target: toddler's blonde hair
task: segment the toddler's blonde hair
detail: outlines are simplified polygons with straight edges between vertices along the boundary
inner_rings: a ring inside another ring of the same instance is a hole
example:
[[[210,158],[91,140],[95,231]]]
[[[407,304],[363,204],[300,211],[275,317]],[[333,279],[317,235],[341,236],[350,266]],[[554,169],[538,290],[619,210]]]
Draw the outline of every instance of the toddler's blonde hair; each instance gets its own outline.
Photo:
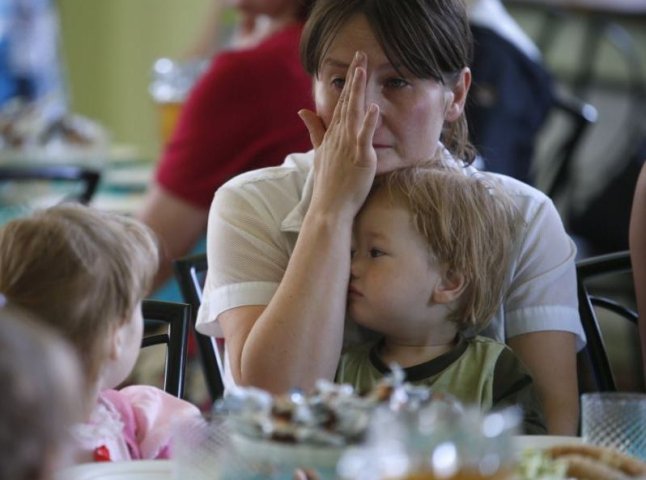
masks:
[[[122,215],[102,211],[76,204],[65,204],[36,212],[29,217],[13,220],[0,229],[0,292],[11,303],[23,308],[47,322],[66,337],[77,350],[88,381],[94,382],[107,355],[107,339],[111,330],[120,326],[131,318],[135,308],[148,292],[158,267],[159,257],[157,242],[151,230],[139,221]]]
[[[481,174],[469,175],[458,169],[434,164],[403,168],[377,177],[370,195],[385,194],[391,203],[403,205],[411,214],[414,229],[427,241],[429,252],[429,260],[446,269],[449,274],[459,274],[464,276],[466,287],[450,313],[448,320],[455,322],[462,331],[472,327],[476,331],[484,328],[501,304],[504,282],[521,219],[509,196]]]

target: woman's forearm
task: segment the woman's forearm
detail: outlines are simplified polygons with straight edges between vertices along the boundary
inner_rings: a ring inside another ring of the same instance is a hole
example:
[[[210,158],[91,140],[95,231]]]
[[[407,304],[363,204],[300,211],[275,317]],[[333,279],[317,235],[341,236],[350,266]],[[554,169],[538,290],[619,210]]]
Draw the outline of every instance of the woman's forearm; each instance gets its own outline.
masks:
[[[548,433],[554,435],[576,435],[578,428],[579,407],[577,373],[575,335],[569,332],[557,331],[542,331],[517,336],[509,339],[508,344],[524,364],[532,375],[537,393],[542,404],[546,419]]]
[[[629,241],[630,251],[633,269],[633,274],[638,312],[640,317],[639,328],[640,341],[642,354],[642,360],[644,367],[644,373],[646,376],[646,322],[641,317],[646,313],[646,165],[640,173],[635,190],[630,221]]]
[[[311,212],[306,216],[292,255],[280,285],[270,302],[254,323],[239,353],[239,358],[231,361],[234,371],[237,362],[240,383],[257,386],[276,392],[282,392],[295,387],[310,389],[318,378],[332,378],[336,369],[342,345],[350,260],[351,218],[343,220],[338,216],[330,217]]]

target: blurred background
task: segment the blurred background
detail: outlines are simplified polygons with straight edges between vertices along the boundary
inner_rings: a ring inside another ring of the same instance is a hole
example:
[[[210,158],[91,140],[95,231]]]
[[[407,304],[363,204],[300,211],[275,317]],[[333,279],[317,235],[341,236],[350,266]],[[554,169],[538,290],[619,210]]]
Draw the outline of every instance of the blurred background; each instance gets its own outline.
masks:
[[[161,146],[159,109],[149,93],[153,64],[160,57],[181,58],[195,41],[197,30],[203,26],[212,0],[73,0],[58,0],[61,29],[62,57],[67,69],[71,107],[73,111],[96,120],[109,131],[114,143],[133,146],[143,158],[153,162],[160,154]]]

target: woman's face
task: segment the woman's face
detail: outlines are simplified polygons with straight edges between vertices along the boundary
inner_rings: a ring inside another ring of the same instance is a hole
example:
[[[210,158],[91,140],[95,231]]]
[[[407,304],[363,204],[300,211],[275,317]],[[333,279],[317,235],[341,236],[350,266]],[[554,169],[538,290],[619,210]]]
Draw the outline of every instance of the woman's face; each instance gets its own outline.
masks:
[[[432,79],[418,79],[402,68],[399,74],[384,53],[364,16],[360,14],[351,18],[341,27],[322,60],[318,75],[315,81],[314,90],[317,112],[327,127],[331,120],[333,112],[343,86],[348,67],[357,51],[363,51],[367,58],[366,102],[366,109],[372,102],[379,106],[380,116],[373,140],[378,160],[377,173],[383,173],[404,166],[426,161],[434,157],[445,120],[456,120],[462,112],[470,77],[469,69],[464,69],[455,87],[451,89]]]

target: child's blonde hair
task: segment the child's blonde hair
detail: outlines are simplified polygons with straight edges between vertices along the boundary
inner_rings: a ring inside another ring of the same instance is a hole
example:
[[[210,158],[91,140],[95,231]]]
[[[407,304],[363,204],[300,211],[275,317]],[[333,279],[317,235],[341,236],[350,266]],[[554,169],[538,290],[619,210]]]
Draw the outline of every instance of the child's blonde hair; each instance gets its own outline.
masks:
[[[370,195],[382,192],[393,204],[402,204],[411,214],[414,229],[422,235],[428,243],[429,259],[446,269],[449,274],[458,274],[464,277],[466,287],[449,315],[449,320],[455,322],[460,330],[484,328],[501,304],[503,293],[503,286],[513,248],[513,241],[520,222],[520,217],[510,198],[500,189],[480,175],[468,175],[459,170],[435,164],[403,168],[377,177]]]
[[[152,231],[135,219],[74,204],[63,204],[10,222],[0,229],[0,291],[11,303],[24,308],[53,326],[65,336],[78,351],[88,382],[96,380],[100,368],[107,356],[107,339],[110,332],[130,319],[134,309],[149,291],[158,266],[158,246]]]

